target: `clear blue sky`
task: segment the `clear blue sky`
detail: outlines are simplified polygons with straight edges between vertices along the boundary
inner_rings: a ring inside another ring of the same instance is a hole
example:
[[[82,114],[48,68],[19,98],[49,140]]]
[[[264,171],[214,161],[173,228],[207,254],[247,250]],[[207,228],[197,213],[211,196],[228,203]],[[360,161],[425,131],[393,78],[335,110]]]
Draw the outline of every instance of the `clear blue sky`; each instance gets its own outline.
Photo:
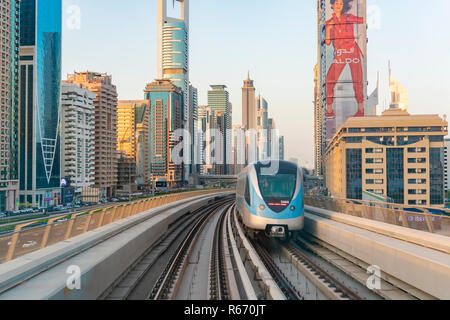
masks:
[[[301,164],[313,166],[313,69],[316,62],[316,0],[190,0],[190,72],[191,82],[199,91],[201,105],[207,103],[206,95],[210,84],[224,84],[228,86],[233,106],[233,123],[241,123],[241,84],[249,69],[257,89],[269,102],[269,116],[274,118],[281,133],[286,136],[286,156],[298,158]],[[379,28],[369,28],[368,63],[369,92],[375,87],[377,70],[381,72],[382,86],[386,87],[387,62],[390,58],[394,77],[408,89],[410,112],[444,114],[450,110],[448,95],[450,80],[450,30],[448,26],[450,19],[450,0],[368,0],[368,5],[380,11]],[[120,99],[142,99],[144,85],[156,78],[156,0],[129,0],[125,2],[113,0],[63,0],[64,6],[63,51],[63,79],[67,73],[85,70],[110,73],[117,87]],[[81,29],[71,29],[66,26],[70,16],[66,11],[71,5],[77,5],[81,11]]]

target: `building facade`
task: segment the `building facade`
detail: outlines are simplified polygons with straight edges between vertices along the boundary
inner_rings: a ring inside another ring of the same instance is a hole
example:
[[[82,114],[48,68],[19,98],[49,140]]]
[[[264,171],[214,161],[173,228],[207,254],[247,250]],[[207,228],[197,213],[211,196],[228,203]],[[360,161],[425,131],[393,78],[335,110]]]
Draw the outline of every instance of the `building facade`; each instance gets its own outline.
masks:
[[[84,88],[96,94],[94,102],[94,146],[95,164],[94,187],[100,189],[100,197],[114,197],[118,179],[117,176],[118,164],[117,141],[117,107],[118,103],[116,86],[112,82],[112,77],[105,73],[88,72],[78,72],[68,76],[67,82],[77,84],[80,88]]]
[[[136,154],[135,158],[136,166],[136,176],[137,174],[136,182],[138,186],[142,186],[146,187],[151,185],[150,178],[150,145],[149,141],[150,115],[150,103],[146,99],[141,101],[136,101],[135,104],[136,148]]]
[[[214,120],[216,123],[215,127],[220,130],[223,136],[222,142],[223,148],[221,155],[223,159],[221,161],[223,165],[217,174],[227,174],[230,172],[232,159],[231,158],[231,134],[232,124],[231,109],[231,105],[229,101],[229,92],[225,89],[228,88],[224,85],[211,85],[211,90],[208,91],[208,105],[215,113],[215,118]]]
[[[367,23],[366,0],[355,0],[345,6],[335,6],[334,1],[326,0],[318,0],[317,12],[318,24],[318,80],[316,84],[319,88],[318,97],[322,102],[316,101],[315,106],[319,108],[323,108],[322,112],[317,112],[316,121],[321,121],[323,128],[323,143],[328,144],[340,126],[350,117],[359,117],[373,115],[373,107],[367,106]],[[316,143],[320,143],[320,139],[316,139]],[[320,125],[315,127],[320,131]]]
[[[20,32],[19,28],[20,16],[20,0],[4,0],[0,7],[0,13],[3,31],[0,35],[1,48],[2,54],[0,58],[2,69],[1,85],[0,90],[1,92],[0,111],[1,116],[0,129],[0,212],[17,210],[19,199],[18,162],[18,118],[19,84],[19,38]]]
[[[61,167],[62,177],[68,179],[71,187],[75,188],[75,194],[81,194],[84,188],[91,188],[94,184],[94,104],[95,94],[84,88],[80,88],[75,84],[63,82],[61,87],[62,99],[61,130]]]
[[[150,105],[148,100],[120,100],[118,103],[118,140],[119,162],[119,169],[118,186],[121,186],[121,182],[126,181],[128,185],[131,181],[140,186],[150,186],[149,176],[150,166],[149,158],[150,154],[149,141],[149,113]],[[129,171],[134,165],[134,171]]]
[[[330,193],[336,198],[351,199],[362,199],[364,192],[370,192],[399,204],[416,206],[421,205],[441,207],[444,203],[444,138],[448,133],[448,123],[436,115],[411,115],[399,108],[390,108],[380,116],[375,116],[359,118],[350,118],[339,130],[328,147],[325,154],[326,176],[326,185]]]
[[[449,170],[450,170],[449,166],[450,150],[450,138],[446,138],[444,144],[444,184],[445,192],[449,192],[450,190],[450,174]]]
[[[175,134],[177,130],[182,128],[183,93],[179,87],[173,84],[168,80],[156,80],[145,87],[145,99],[150,101],[150,126],[149,130],[150,152],[150,168],[152,185],[159,187],[175,187],[183,185],[183,168],[181,155],[178,155],[178,159],[173,159],[173,150],[181,143],[181,137]]]
[[[19,119],[18,123],[20,199],[21,205],[37,207],[46,207],[56,205],[61,202],[61,193],[60,184],[61,172],[60,139],[59,134],[60,114],[61,55],[62,0],[39,1],[35,0],[22,0],[20,7],[20,46],[19,79]]]
[[[256,129],[256,125],[257,121],[256,116],[255,93],[254,81],[250,79],[250,74],[248,74],[248,79],[244,80],[244,84],[242,90],[242,125],[245,126],[246,130],[252,129]]]

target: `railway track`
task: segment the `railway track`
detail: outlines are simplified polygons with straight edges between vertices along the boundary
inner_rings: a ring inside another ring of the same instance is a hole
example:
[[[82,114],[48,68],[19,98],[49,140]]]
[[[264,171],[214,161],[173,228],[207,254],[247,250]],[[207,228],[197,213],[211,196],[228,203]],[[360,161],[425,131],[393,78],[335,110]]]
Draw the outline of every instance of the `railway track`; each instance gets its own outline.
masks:
[[[211,217],[213,217],[220,209],[228,204],[232,204],[230,200],[219,204],[215,204],[206,210],[205,214],[201,215],[197,220],[185,239],[178,247],[175,255],[171,258],[169,263],[160,276],[148,297],[149,300],[167,300],[174,299],[177,294],[181,280],[192,253],[194,246],[197,241],[199,236]]]
[[[183,241],[201,219],[207,217],[213,211],[231,201],[227,198],[218,202],[198,210],[182,217],[171,226],[166,234],[153,246],[146,251],[111,287],[100,299],[113,300],[141,300],[149,298],[152,289],[159,280],[158,275],[165,271],[166,266],[168,262],[174,260],[174,255],[178,250]]]
[[[264,246],[260,244],[257,240],[252,240],[251,242],[258,253],[264,264],[273,278],[277,283],[279,287],[285,296],[287,300],[305,300],[302,296],[291,282],[283,273],[278,267],[276,263],[273,260],[270,254]]]
[[[295,241],[291,241],[290,243],[281,245],[283,251],[296,265],[322,292],[329,298],[335,300],[363,300],[360,296],[313,261],[303,253],[299,246]]]
[[[223,231],[225,219],[228,211],[224,210],[220,217],[215,229],[214,236],[211,253],[210,262],[209,296],[209,300],[230,300],[229,288],[228,281],[227,272],[225,262],[225,252],[224,233]]]

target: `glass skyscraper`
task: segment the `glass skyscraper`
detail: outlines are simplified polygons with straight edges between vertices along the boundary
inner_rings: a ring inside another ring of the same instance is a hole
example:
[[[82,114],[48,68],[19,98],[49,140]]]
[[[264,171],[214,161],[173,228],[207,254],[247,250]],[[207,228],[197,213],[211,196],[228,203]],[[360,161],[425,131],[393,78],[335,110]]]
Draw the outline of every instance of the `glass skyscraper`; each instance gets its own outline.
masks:
[[[62,0],[22,0],[20,10],[20,17],[22,22],[20,28],[20,69],[19,140],[19,167],[20,189],[20,203],[36,207],[47,207],[60,203],[60,149],[59,128],[60,106],[61,56]]]

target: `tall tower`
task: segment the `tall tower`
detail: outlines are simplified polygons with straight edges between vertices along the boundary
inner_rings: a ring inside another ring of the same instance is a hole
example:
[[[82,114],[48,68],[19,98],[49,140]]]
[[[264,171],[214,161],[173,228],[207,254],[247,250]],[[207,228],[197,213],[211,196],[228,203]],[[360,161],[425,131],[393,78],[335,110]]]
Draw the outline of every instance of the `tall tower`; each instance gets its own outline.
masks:
[[[2,56],[0,57],[2,66],[2,84],[0,90],[1,94],[0,109],[1,118],[0,129],[0,145],[1,149],[0,158],[0,212],[17,210],[17,202],[19,194],[18,185],[18,156],[17,125],[19,73],[18,62],[19,64],[19,10],[20,0],[4,0],[0,9],[3,31],[0,35],[0,41],[2,44]]]
[[[187,131],[193,136],[191,108],[192,99],[190,97],[191,92],[189,84],[189,0],[176,0],[180,4],[180,14],[179,18],[169,17],[167,14],[167,0],[158,0],[157,5],[157,71],[158,79],[168,80],[181,89],[183,96],[183,107],[181,116],[182,126]],[[189,176],[192,171],[192,165],[185,164],[185,168],[184,181],[187,181]],[[175,5],[175,0],[172,1]]]
[[[247,80],[244,80],[244,85],[242,89],[242,123],[244,127],[245,125],[246,130],[252,129],[256,129],[256,117],[255,94],[255,89],[253,80],[250,79],[250,75],[248,72],[248,76]]]
[[[188,121],[190,108],[189,107],[190,100],[189,97],[189,0],[176,0],[180,5],[180,18],[175,18],[167,16],[167,0],[158,0],[157,5],[157,51],[157,63],[158,79],[170,80],[173,84],[177,86],[182,90],[184,97],[183,121]]]
[[[35,0],[22,0],[20,7],[20,44],[19,111],[19,120],[18,124],[19,140],[20,203],[37,207],[47,207],[61,203],[60,177],[60,145],[59,128],[60,114],[61,55],[62,0],[39,1]]]
[[[223,135],[223,148],[224,146],[223,154],[224,158],[225,166],[221,167],[225,170],[220,174],[227,174],[232,170],[230,165],[232,161],[231,156],[231,130],[232,126],[231,111],[231,105],[229,101],[229,92],[225,89],[228,88],[224,85],[211,85],[212,90],[208,91],[208,105],[211,109],[215,111],[215,122],[217,122],[217,128],[220,129]],[[224,119],[219,119],[220,116]],[[222,125],[221,120],[223,120],[223,124]]]

